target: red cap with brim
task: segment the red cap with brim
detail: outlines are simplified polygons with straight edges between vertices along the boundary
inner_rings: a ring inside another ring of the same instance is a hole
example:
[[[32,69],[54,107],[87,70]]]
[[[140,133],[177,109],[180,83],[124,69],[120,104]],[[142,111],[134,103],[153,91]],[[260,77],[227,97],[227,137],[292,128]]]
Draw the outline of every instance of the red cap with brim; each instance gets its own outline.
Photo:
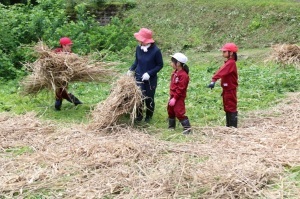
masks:
[[[219,50],[223,51],[227,51],[236,52],[238,51],[238,47],[233,43],[227,43]]]

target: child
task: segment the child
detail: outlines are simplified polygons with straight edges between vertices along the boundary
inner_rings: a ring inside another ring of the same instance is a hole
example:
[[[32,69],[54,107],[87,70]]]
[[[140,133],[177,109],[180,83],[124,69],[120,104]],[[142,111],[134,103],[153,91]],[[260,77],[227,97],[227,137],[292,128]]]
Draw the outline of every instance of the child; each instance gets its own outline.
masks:
[[[169,118],[169,129],[175,129],[176,123],[176,121],[175,116],[179,120],[183,127],[183,134],[187,134],[191,133],[191,126],[189,120],[187,116],[185,116],[186,111],[185,106],[185,101],[189,79],[188,72],[189,74],[189,69],[187,65],[186,64],[188,60],[186,56],[184,54],[180,53],[176,53],[172,56],[171,61],[171,66],[173,67],[174,71],[172,72],[170,86],[170,98],[167,109]]]
[[[71,93],[68,93],[67,88],[67,83],[65,83],[65,86],[60,88],[57,88],[55,95],[56,95],[55,105],[55,109],[57,110],[61,110],[62,100],[65,99],[71,103],[74,103],[76,107],[78,104],[82,104],[82,102]],[[66,37],[64,37],[60,39],[60,46],[62,47],[54,49],[54,52],[57,53],[72,53],[71,49],[73,44],[70,38]]]
[[[238,78],[238,74],[236,64],[238,47],[233,43],[227,43],[219,50],[223,51],[223,57],[227,59],[226,60],[223,66],[216,72],[212,78],[211,83],[207,87],[213,89],[215,85],[215,82],[219,79],[221,79],[221,86],[223,90],[222,93],[224,110],[226,113],[226,126],[229,127],[233,127],[237,128],[237,120],[238,122],[237,113],[238,115],[237,108],[237,96]]]

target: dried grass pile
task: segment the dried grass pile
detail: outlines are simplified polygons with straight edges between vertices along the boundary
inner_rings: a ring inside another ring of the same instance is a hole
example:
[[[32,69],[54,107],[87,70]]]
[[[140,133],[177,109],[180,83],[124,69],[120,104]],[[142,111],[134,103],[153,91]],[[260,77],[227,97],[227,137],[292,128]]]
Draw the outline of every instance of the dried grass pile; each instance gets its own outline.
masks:
[[[196,129],[190,142],[178,143],[163,141],[153,136],[129,127],[125,128],[115,128],[113,133],[108,134],[102,131],[98,132],[91,132],[83,128],[75,127],[71,128],[58,128],[56,132],[35,133],[34,129],[28,129],[28,133],[21,134],[16,131],[5,132],[8,126],[12,124],[23,124],[23,117],[18,117],[13,121],[5,116],[2,120],[0,115],[0,181],[0,195],[6,198],[11,198],[16,195],[22,199],[36,195],[47,198],[113,198],[117,199],[146,198],[201,198],[205,199],[242,198],[252,199],[261,198],[299,198],[300,189],[297,182],[292,180],[284,171],[285,167],[293,167],[300,164],[300,131],[300,113],[298,108],[300,103],[300,93],[290,96],[289,100],[269,111],[262,111],[256,114],[250,113],[256,118],[245,118],[241,128],[235,129],[223,127],[208,127]],[[29,153],[25,153],[16,156],[7,149],[20,149],[22,146],[30,146],[33,150]],[[34,121],[34,119],[27,116],[27,120]],[[42,126],[37,125],[37,129]]]
[[[295,44],[279,44],[272,46],[273,50],[273,51],[268,61],[274,61],[277,63],[285,65],[294,65],[298,68],[300,68],[300,46],[299,46]]]
[[[22,89],[22,94],[34,94],[38,93],[41,89],[57,90],[55,88],[66,87],[69,82],[73,82],[78,81],[85,82],[92,81],[107,82],[111,76],[112,77],[116,74],[112,67],[116,65],[116,63],[97,62],[88,58],[90,57],[79,56],[73,53],[56,53],[47,47],[43,42],[39,42],[34,48],[35,51],[39,57],[36,61],[32,63],[28,63],[25,65],[28,70],[31,74],[24,79],[21,83]]]
[[[135,78],[123,75],[112,85],[112,89],[110,94],[107,99],[99,103],[95,109],[91,112],[92,120],[90,127],[92,129],[101,129],[109,127],[116,124],[119,118],[125,114],[129,114],[133,125],[136,114],[138,108],[142,102],[142,92],[136,84]]]

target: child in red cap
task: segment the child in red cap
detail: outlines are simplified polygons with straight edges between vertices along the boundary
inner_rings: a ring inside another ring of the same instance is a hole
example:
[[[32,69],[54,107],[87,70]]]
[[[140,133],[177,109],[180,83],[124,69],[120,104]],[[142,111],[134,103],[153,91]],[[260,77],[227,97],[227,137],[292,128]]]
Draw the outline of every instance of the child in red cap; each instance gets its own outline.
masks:
[[[61,110],[62,100],[65,99],[71,103],[74,103],[76,107],[78,104],[82,104],[82,102],[71,93],[68,93],[67,88],[68,86],[66,82],[65,85],[66,86],[59,88],[57,88],[56,92],[55,109],[57,110]],[[73,43],[71,39],[67,37],[62,37],[60,40],[60,46],[62,47],[54,49],[54,52],[57,53],[72,53],[71,49]]]
[[[174,71],[172,72],[170,86],[170,100],[169,100],[167,109],[169,118],[169,129],[175,129],[176,123],[176,118],[178,119],[183,127],[183,134],[187,134],[191,133],[191,126],[189,120],[187,116],[185,116],[186,111],[185,106],[185,100],[187,92],[187,88],[189,83],[189,69],[187,65],[186,64],[188,60],[186,56],[184,54],[180,53],[174,53],[176,54],[172,55],[171,62],[171,66],[173,67]]]
[[[238,78],[237,65],[236,67],[237,55],[238,47],[233,43],[227,43],[219,50],[223,51],[223,57],[227,59],[226,60],[223,66],[216,72],[212,78],[211,83],[207,87],[213,89],[215,85],[215,82],[219,79],[221,79],[221,86],[223,90],[222,93],[224,110],[226,113],[226,126],[229,127],[233,127],[237,128],[238,117],[237,116],[238,112],[237,111],[237,96]]]

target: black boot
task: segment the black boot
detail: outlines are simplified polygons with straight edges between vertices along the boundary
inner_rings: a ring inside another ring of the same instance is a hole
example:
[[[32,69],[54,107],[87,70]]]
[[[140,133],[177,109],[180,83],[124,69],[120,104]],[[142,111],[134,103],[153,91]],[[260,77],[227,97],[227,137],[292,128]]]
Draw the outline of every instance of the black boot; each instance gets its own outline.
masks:
[[[182,123],[183,128],[183,132],[181,133],[186,134],[190,134],[191,132],[191,126],[188,118],[185,119],[180,121],[181,125]]]
[[[230,117],[231,119],[230,112],[226,112],[226,127],[230,127],[231,125],[230,124],[230,119],[231,121]]]
[[[56,99],[55,104],[55,109],[57,110],[61,110],[62,100],[58,99]]]
[[[151,120],[153,115],[153,111],[148,109],[146,111],[145,123],[146,121],[147,123],[151,121],[149,120]]]
[[[230,113],[230,126],[237,128],[238,118],[238,112],[232,112],[234,113]]]
[[[69,95],[69,99],[66,100],[68,101],[75,104],[76,107],[78,104],[82,104],[82,102],[71,93],[67,94]]]
[[[168,128],[171,129],[175,129],[176,123],[176,119],[174,118],[169,118],[169,124]]]

